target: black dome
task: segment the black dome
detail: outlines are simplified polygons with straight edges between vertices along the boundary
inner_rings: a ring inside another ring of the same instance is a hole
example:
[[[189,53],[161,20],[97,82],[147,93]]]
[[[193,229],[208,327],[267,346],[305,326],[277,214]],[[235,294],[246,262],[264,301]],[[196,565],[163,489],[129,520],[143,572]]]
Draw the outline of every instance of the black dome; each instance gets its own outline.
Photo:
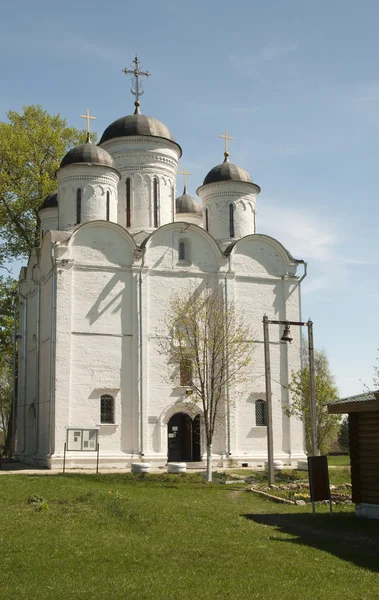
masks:
[[[251,178],[248,172],[240,167],[230,163],[226,157],[223,163],[219,164],[209,171],[204,180],[202,185],[207,185],[207,184],[225,181],[235,181],[253,183]]]
[[[135,113],[136,114],[125,116],[115,121],[107,127],[102,136],[99,144],[101,144],[111,139],[122,137],[140,136],[150,136],[163,138],[175,142],[175,140],[169,129],[161,122],[156,118]]]
[[[76,147],[70,150],[61,161],[60,168],[70,165],[77,164],[85,164],[83,163],[105,166],[116,169],[116,166],[112,157],[107,151],[100,147],[93,144],[89,141],[84,144]]]
[[[203,213],[202,209],[202,205],[193,197],[186,193],[186,189],[180,197],[176,198],[176,214],[183,213],[192,213],[202,215]]]
[[[47,196],[47,197],[39,208],[39,211],[44,209],[51,208],[58,208],[58,191],[56,191]]]

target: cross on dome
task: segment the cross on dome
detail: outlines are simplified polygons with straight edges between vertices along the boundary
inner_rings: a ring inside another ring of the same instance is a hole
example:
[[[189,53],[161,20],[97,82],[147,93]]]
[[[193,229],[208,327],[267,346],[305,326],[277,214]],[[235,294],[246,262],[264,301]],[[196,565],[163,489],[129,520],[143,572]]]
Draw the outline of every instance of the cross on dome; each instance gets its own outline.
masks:
[[[90,109],[86,109],[86,115],[80,115],[81,118],[85,118],[87,121],[87,141],[90,141],[90,120],[96,120],[96,117],[90,115],[89,110]]]
[[[184,167],[183,171],[177,173],[183,175],[184,183],[184,193],[186,193],[186,184],[187,176],[193,174],[189,173]]]
[[[126,75],[132,74],[132,82],[131,93],[136,97],[135,103],[136,109],[135,114],[139,112],[139,108],[140,104],[139,99],[144,92],[142,88],[142,81],[138,80],[142,76],[148,77],[152,74],[149,72],[140,70],[140,63],[136,54],[133,62],[134,64],[134,69],[129,69],[125,68],[122,70]]]
[[[219,135],[218,137],[225,139],[225,148],[224,152],[225,160],[229,157],[228,146],[228,141],[230,140],[234,140],[234,138],[229,136],[228,135],[228,130],[225,130],[225,135]]]

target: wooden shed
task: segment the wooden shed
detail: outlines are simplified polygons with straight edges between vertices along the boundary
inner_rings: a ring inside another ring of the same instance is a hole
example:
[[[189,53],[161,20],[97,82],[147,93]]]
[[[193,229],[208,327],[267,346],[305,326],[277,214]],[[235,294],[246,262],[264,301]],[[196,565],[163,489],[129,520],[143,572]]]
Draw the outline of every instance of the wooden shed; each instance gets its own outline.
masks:
[[[375,391],[339,400],[328,405],[328,412],[334,414],[348,414],[349,424],[349,439],[351,463],[352,499],[356,506],[356,516],[379,519],[379,392]]]

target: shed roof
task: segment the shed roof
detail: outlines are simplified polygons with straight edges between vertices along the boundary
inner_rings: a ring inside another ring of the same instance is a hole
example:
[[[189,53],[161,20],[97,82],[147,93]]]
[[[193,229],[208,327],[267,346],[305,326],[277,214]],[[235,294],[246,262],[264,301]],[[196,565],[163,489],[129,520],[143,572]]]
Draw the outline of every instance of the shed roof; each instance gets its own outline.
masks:
[[[334,414],[339,414],[355,412],[379,411],[379,391],[371,391],[361,394],[352,396],[333,402],[328,405],[328,412]]]

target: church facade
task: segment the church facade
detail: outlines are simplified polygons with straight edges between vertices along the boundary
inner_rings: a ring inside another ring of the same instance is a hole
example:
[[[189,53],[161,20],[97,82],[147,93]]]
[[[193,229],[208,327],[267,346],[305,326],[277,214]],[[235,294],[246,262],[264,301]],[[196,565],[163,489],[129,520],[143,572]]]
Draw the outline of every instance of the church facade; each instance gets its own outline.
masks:
[[[238,400],[228,406],[228,423],[216,433],[213,445],[214,466],[263,465],[267,458],[267,439],[262,318],[300,321],[300,285],[304,270],[304,261],[295,259],[277,240],[256,232],[256,201],[260,190],[247,171],[231,163],[227,151],[223,162],[210,170],[198,190],[201,203],[185,192],[177,198],[176,181],[182,151],[169,129],[157,119],[140,114],[138,97],[135,112],[112,123],[104,132],[97,147],[89,141],[67,153],[57,171],[58,191],[47,198],[39,211],[42,244],[32,252],[27,266],[21,269],[16,456],[20,461],[61,469],[64,453],[67,467],[94,467],[98,448],[101,467],[125,468],[142,459],[160,467],[172,460],[202,462],[206,454],[202,410],[185,384],[169,381],[171,365],[161,349],[160,338],[170,335],[164,326],[172,295],[183,293],[207,282],[219,282],[228,298],[244,314],[256,337],[251,376],[238,391]],[[289,401],[287,388],[291,372],[300,368],[300,335],[295,331],[292,345],[280,341],[284,329],[274,325],[270,331],[274,448],[274,458],[292,466],[305,459],[303,422],[287,417],[283,408]]]

